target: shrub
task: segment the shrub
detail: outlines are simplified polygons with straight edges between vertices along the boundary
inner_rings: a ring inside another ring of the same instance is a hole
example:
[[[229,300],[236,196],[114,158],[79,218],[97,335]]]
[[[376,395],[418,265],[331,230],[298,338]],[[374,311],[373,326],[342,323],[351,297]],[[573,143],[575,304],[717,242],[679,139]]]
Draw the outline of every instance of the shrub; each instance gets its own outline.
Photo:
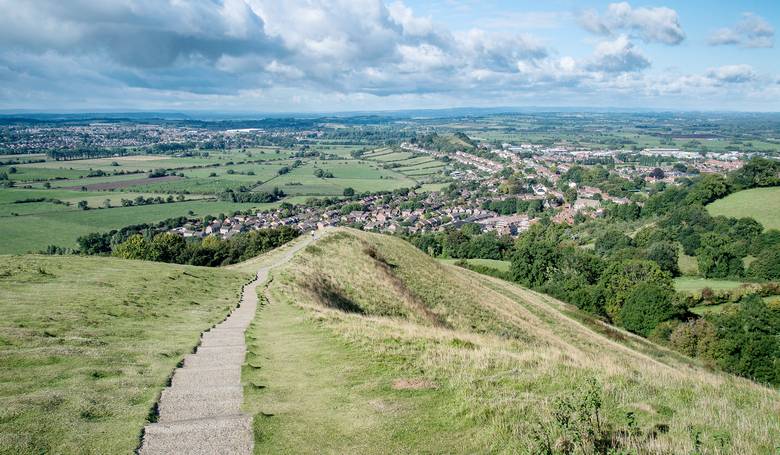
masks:
[[[755,261],[750,264],[748,272],[749,276],[759,279],[770,280],[780,280],[780,246],[775,246],[760,252]]]
[[[620,320],[625,328],[633,332],[647,337],[659,324],[675,317],[679,313],[673,303],[674,293],[669,288],[665,288],[653,283],[642,283],[635,287],[627,297],[620,311]]]

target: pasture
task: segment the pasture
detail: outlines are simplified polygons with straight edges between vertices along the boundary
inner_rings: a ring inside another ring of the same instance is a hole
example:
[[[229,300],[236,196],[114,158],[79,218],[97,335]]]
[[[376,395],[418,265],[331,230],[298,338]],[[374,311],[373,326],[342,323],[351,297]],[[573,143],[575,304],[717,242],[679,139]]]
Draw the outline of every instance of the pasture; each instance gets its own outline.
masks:
[[[714,291],[728,290],[735,289],[743,285],[745,283],[739,281],[710,279],[685,276],[687,277],[679,277],[674,279],[675,291],[688,293],[699,292],[705,288],[709,288]]]
[[[241,210],[263,210],[278,206],[280,202],[264,204],[242,203],[234,203],[218,201],[195,201],[103,209],[85,210],[66,210],[46,211],[17,216],[0,216],[0,228],[4,235],[4,240],[0,245],[0,254],[35,252],[45,249],[49,244],[64,247],[77,247],[76,238],[94,232],[102,232],[142,223],[152,223],[179,216],[197,216],[227,214]]]
[[[749,217],[753,218],[763,225],[765,229],[780,229],[780,187],[772,187],[768,188],[758,188],[741,191],[732,194],[722,199],[716,201],[708,205],[707,209],[712,216],[719,216],[719,215],[738,218]]]

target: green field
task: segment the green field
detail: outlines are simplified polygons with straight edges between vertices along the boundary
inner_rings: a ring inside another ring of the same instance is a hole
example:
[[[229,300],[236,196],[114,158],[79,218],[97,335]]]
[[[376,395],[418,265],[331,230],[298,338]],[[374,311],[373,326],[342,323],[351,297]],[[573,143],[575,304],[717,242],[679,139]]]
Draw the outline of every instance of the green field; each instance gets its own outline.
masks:
[[[49,244],[64,247],[75,247],[77,237],[94,232],[103,232],[135,224],[156,222],[179,216],[188,216],[191,211],[194,216],[201,217],[207,215],[229,214],[233,211],[255,209],[262,210],[277,206],[281,202],[265,204],[249,204],[209,201],[191,201],[174,203],[92,210],[63,210],[19,216],[0,216],[0,229],[3,233],[4,240],[0,245],[0,254],[35,252],[45,249]]]
[[[276,187],[291,195],[326,195],[330,196],[341,195],[346,187],[350,187],[359,193],[364,192],[387,191],[402,188],[410,188],[416,185],[416,181],[390,170],[379,169],[376,164],[361,160],[337,160],[331,161],[313,160],[293,169],[289,173],[279,176],[268,181],[256,188],[260,191],[268,191]],[[333,173],[334,178],[320,178],[313,176],[316,168]]]
[[[780,229],[780,187],[774,187],[770,188],[757,188],[738,192],[716,201],[707,206],[709,213],[713,216],[719,215],[738,218],[747,217],[751,217],[755,219],[763,225],[765,229]]]
[[[5,257],[0,260],[0,394],[0,454],[78,453],[105,454],[132,453],[139,445],[141,432],[156,400],[179,361],[197,345],[200,332],[222,319],[238,301],[240,289],[251,275],[232,271],[107,258],[22,256]]]
[[[716,291],[736,289],[744,284],[743,282],[727,280],[708,279],[695,277],[679,277],[674,279],[675,289],[679,292],[698,292],[705,288],[709,288]]]

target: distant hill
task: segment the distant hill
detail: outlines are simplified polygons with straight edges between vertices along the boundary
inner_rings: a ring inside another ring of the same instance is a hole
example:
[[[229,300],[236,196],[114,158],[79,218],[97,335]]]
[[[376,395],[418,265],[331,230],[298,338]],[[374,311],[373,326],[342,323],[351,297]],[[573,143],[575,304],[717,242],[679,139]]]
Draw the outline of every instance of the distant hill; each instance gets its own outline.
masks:
[[[630,449],[648,453],[771,453],[777,445],[780,432],[780,393],[740,378],[714,372],[646,340],[600,322],[555,299],[508,283],[434,260],[398,238],[341,228],[306,249],[275,274],[268,293],[272,300],[265,323],[261,311],[255,334],[260,341],[279,329],[278,343],[298,346],[297,351],[289,350],[277,363],[283,368],[312,371],[321,389],[307,392],[315,402],[328,393],[339,406],[330,410],[327,429],[318,429],[314,418],[308,425],[284,415],[256,420],[256,432],[272,425],[256,443],[268,450],[308,451],[305,441],[327,440],[327,451],[362,449],[363,454],[402,451],[437,453],[509,452],[514,453],[584,453],[574,442],[584,437],[584,445]],[[268,388],[247,394],[247,406],[266,413],[294,406],[295,381],[274,373],[273,349],[256,348],[257,382]],[[290,322],[296,330],[279,328],[281,323],[300,319],[283,308],[301,307],[310,323]],[[306,361],[294,354],[321,344],[328,349]],[[337,430],[340,417],[360,424],[357,433]],[[310,339],[319,329],[335,335],[337,342],[324,337],[318,343]],[[329,391],[330,383],[340,383],[341,392]],[[316,411],[303,409],[299,420]]]

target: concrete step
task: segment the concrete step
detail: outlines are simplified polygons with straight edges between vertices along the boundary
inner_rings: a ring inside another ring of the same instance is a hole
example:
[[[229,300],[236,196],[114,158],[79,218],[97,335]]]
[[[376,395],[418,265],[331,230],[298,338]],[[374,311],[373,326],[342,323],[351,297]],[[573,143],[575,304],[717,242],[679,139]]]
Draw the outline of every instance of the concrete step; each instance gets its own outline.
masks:
[[[171,388],[185,387],[204,387],[217,386],[240,385],[241,381],[240,375],[241,369],[239,365],[235,367],[211,368],[181,368],[176,370],[172,379]]]
[[[202,387],[191,389],[177,387],[165,389],[162,394],[159,404],[159,423],[166,423],[181,420],[235,415],[239,413],[242,402],[242,386]]]
[[[238,339],[208,338],[210,339],[201,340],[201,347],[233,347],[237,348],[244,347],[245,343],[244,339]]]
[[[245,342],[245,337],[243,333],[204,333],[201,339],[201,346],[206,341],[231,341],[237,344],[241,344]]]
[[[252,420],[251,416],[240,414],[239,415],[202,419],[187,420],[174,422],[151,424],[145,427],[143,440],[139,454],[144,455],[171,454],[203,455],[222,454],[251,454],[253,449],[253,443]]]
[[[185,357],[182,368],[190,369],[197,368],[217,368],[241,366],[245,360],[245,353],[230,353],[232,354],[214,355],[197,355],[195,354]]]
[[[236,354],[246,354],[246,346],[244,345],[242,346],[217,347],[211,346],[199,346],[195,354],[201,356],[209,356],[218,357],[223,355]]]

